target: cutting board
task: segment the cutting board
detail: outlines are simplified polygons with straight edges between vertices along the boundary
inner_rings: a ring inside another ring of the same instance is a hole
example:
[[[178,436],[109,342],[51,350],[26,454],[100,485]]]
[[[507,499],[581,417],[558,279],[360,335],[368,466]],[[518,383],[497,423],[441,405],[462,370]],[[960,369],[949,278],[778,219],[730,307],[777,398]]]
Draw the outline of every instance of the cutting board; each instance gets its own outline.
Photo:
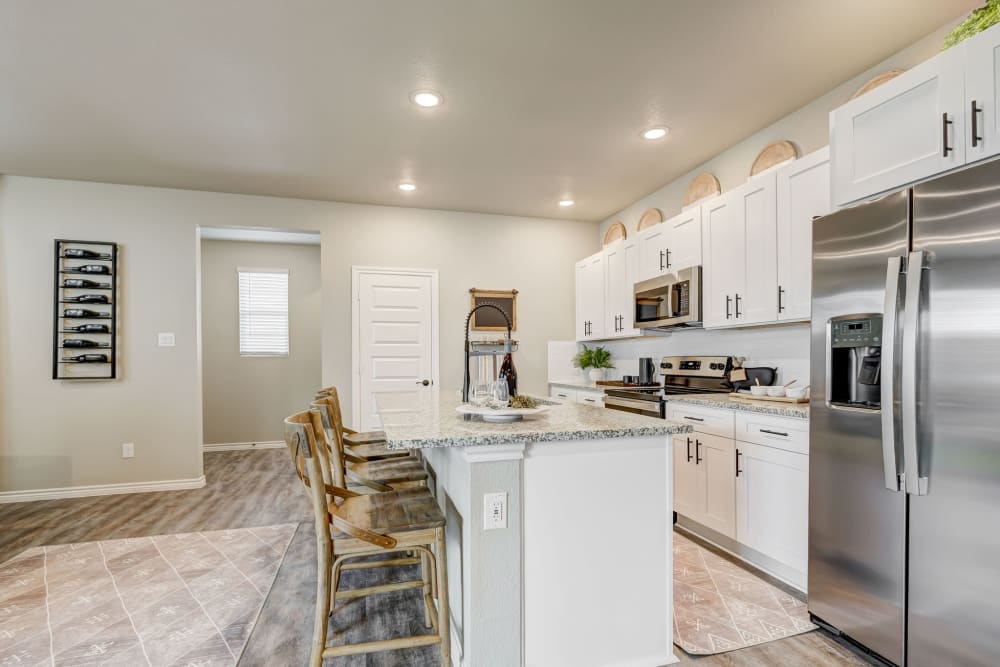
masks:
[[[759,396],[753,396],[749,393],[735,392],[731,392],[729,396],[752,401],[764,401],[790,403],[794,404],[809,403],[809,397],[799,398],[781,397]]]

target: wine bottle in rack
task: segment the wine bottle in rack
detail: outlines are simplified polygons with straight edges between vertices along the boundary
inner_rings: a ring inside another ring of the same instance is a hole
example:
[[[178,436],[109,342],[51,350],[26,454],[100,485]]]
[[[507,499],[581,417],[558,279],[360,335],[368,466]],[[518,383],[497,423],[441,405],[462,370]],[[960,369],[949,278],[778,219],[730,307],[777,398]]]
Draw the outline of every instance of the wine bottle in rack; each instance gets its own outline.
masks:
[[[86,348],[99,347],[99,343],[97,341],[82,339],[67,338],[63,340],[62,345],[65,348]]]
[[[111,254],[84,249],[74,248],[69,248],[64,250],[64,258],[85,259],[111,259]]]
[[[105,324],[83,324],[76,326],[71,326],[64,328],[68,331],[71,331],[79,333],[110,333],[110,327]]]
[[[76,308],[71,309],[65,309],[63,316],[67,318],[85,318],[106,317],[106,314],[88,309]]]
[[[96,294],[85,294],[74,297],[64,297],[64,301],[79,303],[104,304],[109,304],[109,296]]]
[[[63,361],[66,361],[80,363],[108,363],[108,355],[104,354],[92,354],[84,354],[66,357],[63,357]]]
[[[65,279],[63,282],[63,287],[70,288],[99,288],[106,289],[110,288],[110,283],[102,283],[85,279]]]
[[[88,264],[80,266],[72,267],[66,269],[77,273],[96,274],[110,274],[110,268],[105,265]]]

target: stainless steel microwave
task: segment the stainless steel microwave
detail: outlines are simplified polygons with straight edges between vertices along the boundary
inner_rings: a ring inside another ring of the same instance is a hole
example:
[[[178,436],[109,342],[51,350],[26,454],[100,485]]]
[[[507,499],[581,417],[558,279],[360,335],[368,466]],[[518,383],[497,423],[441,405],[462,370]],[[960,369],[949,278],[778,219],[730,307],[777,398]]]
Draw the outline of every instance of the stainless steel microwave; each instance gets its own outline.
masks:
[[[634,299],[635,303],[634,322],[636,328],[665,329],[701,326],[701,280],[702,270],[700,266],[694,266],[673,273],[634,283]]]

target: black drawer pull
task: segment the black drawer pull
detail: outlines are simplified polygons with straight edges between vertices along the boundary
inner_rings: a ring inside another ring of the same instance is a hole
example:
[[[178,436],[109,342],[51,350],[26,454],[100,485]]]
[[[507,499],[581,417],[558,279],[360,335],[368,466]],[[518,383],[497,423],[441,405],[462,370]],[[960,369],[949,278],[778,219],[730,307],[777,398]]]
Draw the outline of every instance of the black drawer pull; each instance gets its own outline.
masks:
[[[766,429],[760,429],[760,432],[763,433],[785,437],[789,437],[789,434],[784,432],[779,432]]]
[[[687,438],[686,440],[687,444],[687,461],[689,462],[693,459],[691,452],[691,438]]]
[[[695,459],[696,464],[700,464],[703,459],[700,454],[700,448],[702,444],[699,440],[695,439],[695,449],[696,461]]]
[[[702,418],[693,417],[689,416],[684,416],[684,419],[690,420],[692,421],[703,422],[706,421]]]
[[[736,477],[739,477],[742,471],[740,468],[740,459],[741,453],[739,449],[736,449],[735,464],[736,462]]]

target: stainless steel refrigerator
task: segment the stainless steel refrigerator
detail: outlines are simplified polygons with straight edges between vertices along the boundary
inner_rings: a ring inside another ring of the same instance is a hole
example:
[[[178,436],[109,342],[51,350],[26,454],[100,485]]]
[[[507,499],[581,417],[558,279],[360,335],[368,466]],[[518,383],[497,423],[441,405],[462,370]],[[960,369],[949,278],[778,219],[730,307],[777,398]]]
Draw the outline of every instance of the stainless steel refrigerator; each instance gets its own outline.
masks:
[[[835,212],[814,222],[810,429],[810,506],[808,604],[814,619],[893,663],[913,667],[1000,665],[1000,161],[959,172],[858,207]]]

